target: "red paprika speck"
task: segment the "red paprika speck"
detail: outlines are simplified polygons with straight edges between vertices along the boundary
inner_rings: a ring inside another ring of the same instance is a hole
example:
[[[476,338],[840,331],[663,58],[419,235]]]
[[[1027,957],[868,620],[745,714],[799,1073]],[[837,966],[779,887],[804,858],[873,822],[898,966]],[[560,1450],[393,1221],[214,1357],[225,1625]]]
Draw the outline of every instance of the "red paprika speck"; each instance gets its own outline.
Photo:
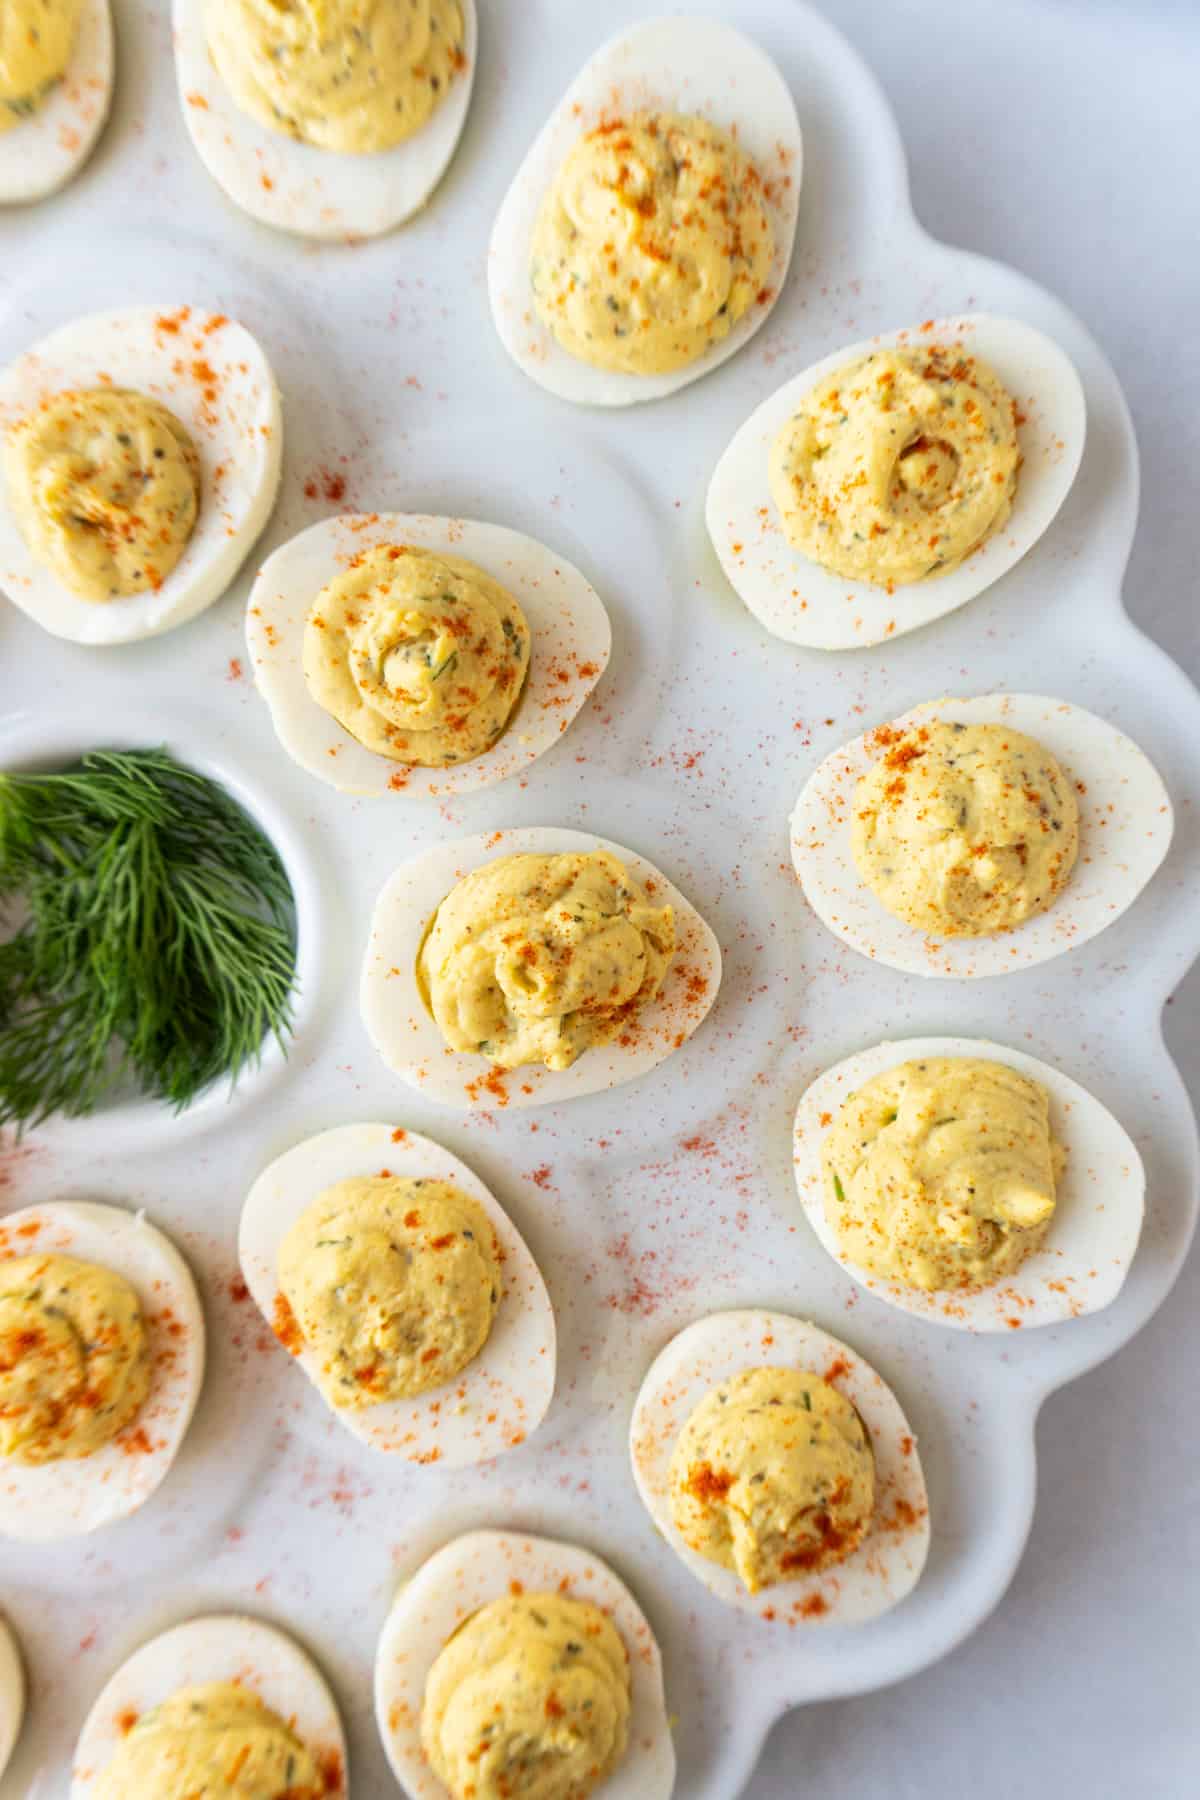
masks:
[[[241,1304],[249,1299],[249,1288],[242,1278],[234,1278],[229,1285],[229,1297],[236,1304]]]
[[[544,1191],[550,1184],[552,1171],[549,1165],[543,1165],[531,1172],[531,1178],[535,1185]]]
[[[839,1357],[832,1362],[824,1373],[823,1379],[827,1382],[832,1383],[847,1376],[851,1372],[849,1362],[843,1357]]]
[[[347,484],[344,475],[322,467],[305,482],[304,491],[306,498],[313,500],[323,496],[327,500],[333,502],[341,501],[345,497]]]
[[[812,1618],[821,1616],[829,1611],[829,1605],[822,1595],[818,1593],[810,1596],[800,1604],[798,1610],[801,1617]]]
[[[239,658],[234,657],[229,659],[227,680],[236,681],[242,679],[244,671],[242,662]]]

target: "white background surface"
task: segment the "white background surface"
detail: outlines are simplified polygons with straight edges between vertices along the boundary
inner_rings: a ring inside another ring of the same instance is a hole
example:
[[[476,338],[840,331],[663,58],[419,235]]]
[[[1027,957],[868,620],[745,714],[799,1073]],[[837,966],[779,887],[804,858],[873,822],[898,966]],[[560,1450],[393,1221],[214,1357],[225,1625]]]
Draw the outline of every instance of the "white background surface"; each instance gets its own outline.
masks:
[[[884,84],[907,148],[915,212],[936,236],[1016,265],[1074,308],[1113,362],[1134,414],[1142,458],[1142,513],[1124,592],[1129,613],[1196,678],[1200,676],[1195,515],[1200,458],[1200,185],[1195,172],[1200,9],[1187,0],[1159,6],[1106,0],[996,0],[950,8],[933,0],[820,0]],[[968,1793],[976,1800],[1082,1794],[1178,1800],[1197,1791],[1200,1733],[1196,1694],[1200,1559],[1200,1469],[1191,1426],[1200,1356],[1200,1261],[1194,1252],[1174,1292],[1147,1328],[1115,1358],[1050,1398],[1038,1423],[1039,1495],[1031,1539],[1011,1589],[990,1621],[948,1660],[886,1692],[802,1709],[776,1727],[745,1800],[824,1793],[840,1800],[933,1800]],[[1194,970],[1169,1007],[1165,1035],[1194,1095],[1200,1090],[1200,978]]]

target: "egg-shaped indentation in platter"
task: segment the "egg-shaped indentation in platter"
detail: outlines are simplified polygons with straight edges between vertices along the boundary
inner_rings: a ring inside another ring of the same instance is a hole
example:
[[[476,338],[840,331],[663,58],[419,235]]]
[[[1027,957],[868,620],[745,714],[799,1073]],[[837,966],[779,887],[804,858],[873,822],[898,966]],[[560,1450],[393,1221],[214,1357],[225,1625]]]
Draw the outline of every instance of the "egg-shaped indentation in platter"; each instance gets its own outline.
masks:
[[[26,1695],[24,1669],[16,1639],[7,1620],[0,1616],[0,1776],[1,1778],[11,1758],[24,1718]]]
[[[562,399],[598,406],[620,406],[660,398],[708,373],[741,349],[767,319],[786,279],[795,237],[802,169],[802,136],[791,94],[769,55],[733,28],[717,20],[685,15],[650,19],[609,41],[592,56],[558,103],[519,168],[496,217],[489,248],[488,277],[493,319],[506,350],[526,375]],[[539,211],[569,152],[587,130],[656,111],[699,117],[731,134],[756,171],[774,245],[769,271],[747,310],[723,336],[687,365],[661,373],[633,373],[593,366],[563,348],[535,311],[531,285],[532,247]]]
[[[411,1800],[445,1800],[447,1791],[431,1767],[422,1745],[421,1720],[427,1680],[437,1657],[458,1629],[481,1608],[513,1594],[554,1594],[594,1605],[610,1619],[629,1656],[630,1704],[627,1747],[601,1783],[605,1800],[669,1800],[675,1782],[675,1755],[664,1693],[662,1660],[655,1634],[634,1596],[600,1557],[576,1545],[509,1530],[490,1529],[470,1532],[448,1542],[420,1565],[398,1591],[380,1637],[375,1668],[376,1719],[391,1768]]]
[[[1010,318],[977,313],[887,332],[831,354],[789,380],[755,410],[730,443],[712,476],[706,503],[707,530],[727,578],[747,607],[774,636],[803,646],[830,650],[873,646],[932,622],[975,598],[1016,564],[1047,530],[1069,494],[1082,458],[1086,425],[1085,395],[1074,366],[1059,346],[1035,328]],[[773,445],[808,394],[842,369],[886,349],[921,357],[936,349],[957,351],[988,364],[1013,402],[1019,458],[1010,514],[954,567],[895,585],[846,577],[810,559],[788,541],[767,475]]]
[[[478,29],[475,0],[455,0],[462,17],[462,47],[445,96],[418,130],[392,147],[364,153],[344,153],[309,143],[266,125],[240,107],[211,58],[206,14],[213,12],[212,0],[174,0],[173,15],[176,75],[185,122],[193,144],[207,171],[233,202],[258,221],[291,234],[329,241],[374,237],[394,229],[425,206],[453,159],[469,110],[477,59]]]
[[[613,644],[608,618],[598,594],[570,562],[533,538],[501,526],[428,515],[373,513],[333,518],[311,526],[274,552],[259,571],[247,604],[247,641],[256,684],[269,706],[277,735],[295,762],[342,792],[364,795],[398,794],[446,798],[490,786],[522,771],[561,738],[603,676]],[[303,663],[307,623],[325,586],[373,551],[405,547],[457,564],[472,564],[514,597],[529,632],[528,664],[514,707],[500,736],[479,754],[447,766],[421,766],[379,753],[356,739],[310,692]]]
[[[181,305],[169,311],[146,307],[80,317],[34,345],[0,374],[0,436],[8,435],[59,396],[106,389],[129,390],[167,409],[187,432],[200,462],[196,521],[175,565],[156,584],[103,601],[71,591],[31,549],[14,515],[11,480],[0,478],[0,585],[15,604],[53,635],[91,646],[117,645],[153,636],[189,621],[222,596],[269,519],[278,487],[282,452],[282,416],[276,383],[264,352],[248,331],[227,316]]]
[[[411,1462],[455,1469],[492,1458],[522,1443],[541,1423],[552,1399],[556,1372],[556,1333],[553,1309],[539,1268],[514,1223],[484,1183],[461,1161],[432,1140],[405,1129],[379,1122],[337,1127],[299,1143],[270,1164],[256,1180],[244,1204],[239,1233],[239,1256],[246,1284],[269,1325],[280,1333],[281,1291],[279,1273],[281,1244],[298,1219],[326,1191],[342,1181],[381,1176],[449,1184],[478,1204],[492,1226],[500,1269],[501,1299],[484,1347],[452,1380],[413,1396],[361,1408],[333,1407],[336,1417],[351,1433],[376,1450],[397,1454]],[[281,1332],[285,1344],[317,1387],[320,1358],[298,1329]]]
[[[29,1465],[6,1458],[0,1466],[0,1535],[23,1541],[45,1542],[91,1532],[125,1517],[143,1505],[164,1481],[182,1445],[199,1396],[205,1364],[205,1326],[196,1284],[186,1263],[172,1243],[142,1215],[108,1204],[58,1200],[11,1213],[0,1223],[0,1257],[67,1257],[111,1271],[131,1285],[142,1307],[151,1379],[146,1401],[112,1440],[86,1455]]]
[[[480,1110],[548,1104],[617,1087],[658,1066],[695,1032],[714,1003],[721,978],[721,951],[714,934],[689,902],[650,861],[606,839],[567,828],[529,827],[482,834],[436,846],[403,863],[386,882],[375,905],[360,983],[361,1012],[373,1043],[386,1064],[415,1089],[444,1104]],[[431,922],[444,900],[464,877],[498,859],[523,855],[589,854],[600,850],[618,859],[658,906],[672,907],[677,946],[658,993],[640,1007],[615,1040],[586,1049],[570,1067],[558,1070],[535,1064],[502,1069],[484,1056],[450,1049],[426,1004],[417,978],[417,959]]]
[[[755,1309],[715,1313],[686,1327],[663,1348],[644,1378],[635,1403],[630,1430],[630,1455],[637,1489],[658,1530],[699,1581],[725,1603],[772,1621],[824,1625],[859,1625],[895,1607],[916,1585],[925,1563],[930,1537],[928,1497],[914,1434],[897,1399],[880,1375],[847,1345],[810,1322],[775,1312]],[[734,1571],[699,1554],[686,1543],[672,1515],[670,1468],[677,1440],[697,1406],[722,1383],[748,1370],[789,1369],[821,1377],[851,1404],[866,1431],[874,1461],[874,1504],[869,1524],[857,1548],[839,1563],[749,1592]]]
[[[1139,747],[1105,720],[1079,706],[1050,696],[999,694],[929,701],[849,742],[820,762],[804,787],[791,818],[792,860],[809,904],[833,933],[858,953],[908,973],[960,979],[995,976],[1028,968],[1083,945],[1113,923],[1136,899],[1161,864],[1173,835],[1173,807],[1159,774]],[[1077,797],[1079,856],[1063,889],[1053,903],[1014,928],[989,936],[932,936],[885,909],[860,876],[851,851],[851,828],[857,783],[886,755],[898,734],[938,722],[1006,727],[1032,738],[1056,759]]]
[[[114,36],[110,0],[81,0],[74,42],[65,68],[42,99],[33,98],[30,107],[0,134],[0,204],[26,204],[44,198],[62,188],[86,163],[106,122],[114,90]],[[13,19],[4,21],[5,30],[20,30],[25,9],[19,4],[11,9]],[[14,101],[5,101],[11,112],[17,110]]]
[[[805,1216],[824,1248],[856,1282],[890,1305],[936,1324],[978,1332],[1002,1332],[1055,1324],[1104,1309],[1117,1297],[1135,1256],[1144,1217],[1145,1175],[1137,1148],[1113,1115],[1086,1089],[1056,1069],[1027,1054],[989,1041],[960,1038],[922,1038],[881,1043],[842,1060],[819,1076],[804,1092],[795,1114],[793,1151],[796,1182]],[[1049,1101],[1049,1133],[1066,1154],[1055,1184],[1055,1210],[1043,1241],[1016,1269],[992,1284],[930,1291],[875,1275],[846,1257],[825,1209],[822,1146],[843,1102],[875,1077],[904,1063],[959,1058],[1006,1065],[1044,1089]]]
[[[345,1739],[337,1703],[325,1679],[309,1655],[284,1632],[256,1618],[232,1614],[199,1616],[165,1631],[141,1646],[115,1672],[96,1699],[81,1730],[74,1755],[70,1800],[90,1800],[106,1790],[105,1777],[115,1758],[150,1715],[184,1690],[233,1687],[270,1709],[270,1728],[282,1728],[315,1768],[317,1781],[295,1791],[320,1793],[332,1800],[345,1800],[349,1793]],[[186,1742],[176,1738],[171,1753],[177,1760],[185,1755]],[[211,1726],[207,1733],[208,1747],[219,1733]],[[242,1753],[232,1738],[234,1757]]]

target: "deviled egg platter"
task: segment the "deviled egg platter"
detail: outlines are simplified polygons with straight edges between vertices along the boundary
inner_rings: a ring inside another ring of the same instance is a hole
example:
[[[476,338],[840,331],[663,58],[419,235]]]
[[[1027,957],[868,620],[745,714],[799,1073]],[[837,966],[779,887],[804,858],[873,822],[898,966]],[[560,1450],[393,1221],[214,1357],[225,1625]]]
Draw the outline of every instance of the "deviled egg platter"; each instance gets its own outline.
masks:
[[[345,1427],[373,1448],[421,1464],[460,1467],[492,1458],[522,1443],[541,1423],[553,1394],[556,1365],[555,1315],[537,1265],[513,1223],[485,1185],[462,1162],[431,1140],[399,1127],[376,1123],[338,1127],[300,1143],[266,1167],[248,1194],[241,1220],[238,1249],[244,1278],[265,1319]]]
[[[267,701],[279,740],[300,766],[346,793],[448,796],[480,789],[518,773],[561,738],[601,678],[611,651],[611,627],[599,596],[576,568],[538,541],[500,526],[432,516],[382,513],[338,517],[310,527],[269,556],[254,583],[247,610],[247,642],[257,688]]]
[[[322,5],[264,6],[253,0],[173,0],[176,75],[187,130],[206,169],[231,200],[254,218],[278,229],[319,240],[375,237],[403,223],[426,204],[453,158],[468,113],[475,71],[478,35],[475,0],[323,0]]]
[[[535,827],[498,831],[436,846],[400,866],[384,885],[374,910],[359,990],[364,1021],[382,1060],[412,1086],[444,1104],[483,1110],[544,1104],[610,1089],[649,1071],[681,1047],[703,1021],[717,995],[722,959],[715,936],[688,901],[651,862],[616,844],[575,830]]]
[[[834,353],[789,380],[751,415],[732,440],[713,473],[706,504],[708,533],[731,586],[770,633],[796,644],[830,650],[870,646],[915,629],[966,604],[1012,568],[1047,530],[1071,489],[1082,457],[1086,423],[1083,387],[1069,358],[1051,339],[1020,321],[980,313],[889,332]]]
[[[804,1213],[824,1248],[856,1282],[895,1307],[935,1323],[984,1333],[1054,1324],[1100,1310],[1116,1299],[1133,1261],[1143,1221],[1145,1180],[1141,1159],[1126,1132],[1098,1100],[1063,1073],[1028,1055],[985,1040],[932,1038],[883,1043],[846,1059],[822,1074],[804,1093],[794,1127],[794,1170]]]
[[[845,1344],[804,1320],[769,1311],[746,1310],[715,1313],[682,1330],[659,1354],[642,1383],[631,1421],[630,1452],[636,1488],[660,1533],[699,1581],[723,1602],[770,1622],[859,1625],[893,1608],[913,1589],[924,1567],[930,1535],[927,1493],[914,1434],[896,1397],[878,1374]]]
[[[741,349],[767,319],[786,278],[794,243],[802,167],[801,132],[790,92],[768,55],[732,27],[711,19],[687,16],[650,19],[607,43],[590,59],[558,104],[517,171],[495,221],[489,249],[488,278],[493,317],[503,345],[524,373],[560,398],[613,407],[660,398],[704,375]]]
[[[198,1617],[160,1634],[131,1655],[104,1687],[86,1719],[77,1744],[72,1771],[71,1800],[132,1800],[132,1796],[162,1791],[195,1794],[291,1794],[299,1800],[345,1800],[349,1793],[345,1740],[336,1702],[325,1680],[310,1658],[289,1636],[262,1621],[236,1614]]]
[[[172,1243],[142,1216],[107,1204],[61,1201],[9,1213],[0,1226],[0,1536],[42,1542],[87,1533],[122,1519],[143,1505],[164,1481],[179,1451],[199,1396],[205,1361],[204,1318],[192,1274]]]
[[[377,1723],[392,1770],[411,1800],[469,1800],[477,1794],[603,1794],[605,1800],[669,1800],[675,1781],[675,1757],[664,1695],[661,1656],[655,1635],[633,1595],[599,1557],[575,1545],[507,1530],[480,1530],[456,1538],[429,1557],[400,1588],[381,1635],[374,1674]]]
[[[26,1683],[20,1652],[13,1632],[7,1621],[0,1615],[0,1778],[9,1763],[23,1724],[26,1700]]]
[[[0,205],[35,202],[61,189],[82,167],[93,151],[110,109],[114,84],[114,37],[110,0],[7,0],[0,12]]]
[[[1007,693],[927,702],[849,742],[819,763],[800,795],[791,820],[792,860],[809,904],[832,932],[857,952],[905,972],[960,979],[993,976],[1028,968],[1083,945],[1117,919],[1137,898],[1165,857],[1174,828],[1171,801],[1155,768],[1135,744],[1103,719],[1069,702],[1045,696]]]
[[[223,595],[270,517],[281,475],[282,421],[278,390],[265,354],[250,333],[226,316],[181,306],[173,310],[141,308],[82,317],[42,339],[0,374],[0,586],[13,602],[54,636],[93,646],[117,645],[157,635],[190,620]]]

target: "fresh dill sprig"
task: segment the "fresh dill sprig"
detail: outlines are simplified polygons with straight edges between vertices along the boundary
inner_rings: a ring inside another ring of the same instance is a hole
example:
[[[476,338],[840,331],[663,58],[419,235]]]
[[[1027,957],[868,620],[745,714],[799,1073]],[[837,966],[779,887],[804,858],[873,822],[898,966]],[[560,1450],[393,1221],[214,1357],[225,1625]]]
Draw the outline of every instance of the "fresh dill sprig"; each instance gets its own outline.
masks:
[[[129,1081],[180,1110],[210,1083],[258,1059],[268,1034],[282,1042],[290,1030],[296,950],[294,900],[286,872],[274,846],[221,786],[160,750],[91,752],[63,773],[0,775],[0,918],[18,926],[0,948],[0,1124],[28,1128],[55,1113],[89,1114],[117,1082]]]

